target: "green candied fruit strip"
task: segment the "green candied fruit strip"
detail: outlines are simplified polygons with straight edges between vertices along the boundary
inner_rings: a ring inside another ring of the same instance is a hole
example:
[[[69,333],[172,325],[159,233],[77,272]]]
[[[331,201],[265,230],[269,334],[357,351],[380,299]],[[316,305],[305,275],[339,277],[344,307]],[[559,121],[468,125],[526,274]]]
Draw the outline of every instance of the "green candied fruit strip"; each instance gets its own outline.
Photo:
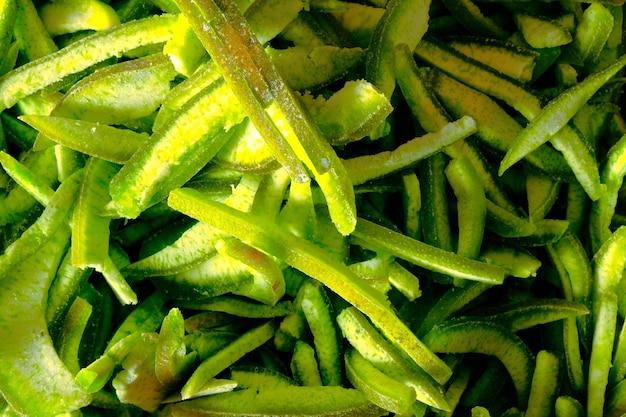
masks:
[[[166,13],[173,14],[179,14],[180,11],[177,6],[173,0],[155,0],[150,3],[157,7],[161,10]]]
[[[391,288],[389,277],[390,266],[393,259],[386,255],[377,255],[366,260],[351,263],[347,266],[372,287],[383,294],[387,294]]]
[[[626,227],[621,226],[615,230],[594,255],[592,260],[593,280],[591,286],[592,303],[601,301],[602,295],[616,292],[619,286],[621,274],[626,265],[626,245],[623,244],[626,242]]]
[[[499,170],[500,176],[508,168],[541,145],[552,139],[557,132],[562,129],[583,105],[605,84],[626,65],[626,56],[622,56],[614,64],[603,70],[595,73],[576,84],[549,102],[530,122],[522,131],[506,154],[501,162]]]
[[[71,263],[71,252],[68,251],[61,262],[57,271],[56,275],[49,288],[46,303],[46,320],[50,334],[55,339],[60,329],[66,314],[72,303],[78,294],[81,287],[91,274],[91,270],[84,270],[74,267]]]
[[[100,264],[98,268],[104,277],[109,286],[120,302],[124,305],[137,304],[138,298],[134,291],[119,270],[119,268],[112,258],[110,253]]]
[[[585,378],[586,378],[583,359],[583,355],[581,349],[581,335],[584,332],[579,332],[577,322],[579,316],[575,318],[569,317],[563,320],[563,341],[566,371],[571,385],[574,389],[582,391],[585,389]]]
[[[516,333],[534,326],[568,318],[572,318],[589,314],[589,310],[582,304],[571,301],[561,299],[542,298],[527,300],[511,303],[501,307],[483,310],[483,315],[467,317],[468,320],[482,320],[494,322]]]
[[[327,203],[329,215],[338,232],[345,236],[349,235],[354,229],[356,221],[356,205],[354,189],[349,174],[340,160],[337,157],[332,164],[330,169],[324,173],[315,177],[316,181],[323,193]]]
[[[428,28],[430,0],[416,0],[406,1],[392,0],[385,6],[385,11],[375,28],[367,50],[365,66],[366,72],[366,79],[371,82],[387,97],[391,98],[396,85],[394,72],[395,50],[396,46],[403,43],[408,45],[411,51],[419,43]]]
[[[80,182],[83,172],[78,170],[74,175],[65,181],[59,186],[54,195],[50,200],[49,204],[43,212],[31,226],[16,240],[12,244],[5,248],[4,252],[0,256],[0,281],[7,276],[14,267],[39,251],[45,244],[48,240],[52,238],[57,230],[67,224],[79,187]]]
[[[293,351],[298,340],[302,340],[304,334],[307,329],[306,321],[302,314],[297,311],[286,316],[281,322],[274,338],[274,344],[279,352],[288,352]]]
[[[460,36],[451,40],[450,45],[458,51],[491,67],[496,69],[506,75],[523,83],[531,81],[539,54],[532,49],[520,46],[508,41],[503,41],[492,38],[470,37]]]
[[[539,49],[562,46],[572,42],[572,34],[565,26],[555,19],[551,19],[541,15],[532,14],[518,9],[514,14],[515,22],[521,33],[525,41],[534,48]]]
[[[487,217],[486,228],[498,235],[502,237],[513,238],[529,236],[537,231],[537,225],[530,222],[530,219],[521,217],[514,213],[493,203],[488,199],[486,203],[487,209]]]
[[[389,272],[389,283],[410,301],[412,301],[420,297],[422,294],[420,287],[420,281],[413,273],[396,261],[395,261],[390,264],[388,274]]]
[[[198,398],[171,405],[169,411],[180,417],[190,417],[206,415],[226,416],[231,415],[252,415],[256,414],[265,415],[304,417],[324,416],[329,417],[377,417],[387,415],[388,412],[374,405],[359,390],[340,387],[320,387],[298,386],[294,385],[262,388],[258,389],[252,388]],[[276,401],[279,397],[289,401]]]
[[[119,169],[118,165],[96,158],[90,158],[85,165],[84,174],[79,193],[72,213],[72,244],[71,249],[73,266],[84,268],[91,267],[102,270],[103,259],[108,258],[110,229],[111,219],[99,215],[102,209],[110,199],[108,192],[108,185],[111,179]]]
[[[59,358],[47,329],[45,318],[45,303],[48,288],[69,242],[69,227],[63,226],[26,262],[21,262],[9,271],[8,275],[3,277],[0,289],[0,355],[4,364],[0,369],[0,392],[14,412],[24,415],[52,416],[76,410],[89,404],[91,397],[74,383],[73,376]]]
[[[135,280],[153,276],[169,276],[195,267],[216,254],[214,244],[220,237],[214,228],[202,223],[196,223],[185,229],[176,240],[156,252],[144,256],[140,255],[139,259],[125,267],[122,272]],[[158,235],[162,240],[168,236]],[[175,226],[170,223],[170,227]]]
[[[341,28],[345,29],[354,45],[364,48],[368,47],[377,24],[385,12],[385,8],[372,5],[357,3],[345,2],[345,10],[330,12],[339,24]]]
[[[267,318],[284,317],[293,313],[294,309],[292,302],[287,300],[281,301],[274,305],[269,305],[246,299],[225,294],[220,296],[210,297],[204,300],[196,302],[180,302],[185,308],[197,310],[204,310],[229,314],[232,316],[248,318]]]
[[[70,372],[75,375],[81,368],[79,361],[79,353],[81,341],[87,327],[89,319],[93,312],[93,308],[87,301],[80,297],[76,297],[66,314],[62,329],[58,336],[58,341],[55,346],[61,359]]]
[[[306,342],[302,340],[296,340],[290,363],[290,369],[296,382],[300,385],[307,386],[323,386],[318,364],[315,355],[315,350]]]
[[[243,119],[244,114],[239,102],[223,80],[218,80],[197,95],[159,129],[153,133],[148,144],[135,153],[112,180],[110,187],[110,191],[114,206],[121,216],[135,219],[142,211],[160,201],[170,190],[182,185],[200,170],[219,150],[229,137],[229,129]]]
[[[459,278],[479,281],[489,284],[500,284],[504,281],[505,272],[503,268],[478,261],[429,245],[364,219],[360,218],[352,237],[354,243],[369,249],[382,251],[393,255],[430,270]]]
[[[380,124],[394,110],[387,98],[370,83],[364,80],[346,81],[341,89],[334,93],[327,99],[320,96],[314,98],[307,94],[301,97],[301,101],[313,118],[328,141],[335,146],[362,139],[370,132],[372,128]]]
[[[528,91],[524,85],[503,75],[481,63],[455,50],[450,46],[429,36],[425,36],[413,51],[417,57],[462,82],[478,90],[503,100],[527,118],[531,118],[541,107],[541,100]]]
[[[612,365],[613,348],[615,341],[618,312],[618,296],[614,293],[603,294],[601,301],[595,303],[595,307],[598,311],[594,315],[595,325],[591,342],[591,349],[587,374],[588,378],[586,390],[586,415],[590,417],[600,417],[604,415],[603,411],[607,400],[607,395],[610,372]]]
[[[272,170],[279,166],[270,148],[249,118],[245,118],[243,122],[234,127],[233,136],[220,150],[213,161],[220,166],[242,172],[249,172],[264,173]]]
[[[246,243],[282,260],[322,283],[341,297],[364,312],[383,332],[391,341],[404,351],[419,365],[439,381],[447,381],[451,372],[445,363],[435,355],[424,349],[422,344],[394,312],[380,294],[366,284],[345,265],[328,256],[327,252],[314,244],[284,231],[274,224],[251,213],[242,213],[223,204],[207,200],[199,193],[191,189],[179,189],[171,192],[168,203],[171,207],[188,215],[210,224],[240,239]]]
[[[546,350],[542,350],[537,353],[535,370],[533,374],[529,397],[528,406],[524,416],[537,417],[551,415],[559,390],[560,376],[560,359],[556,354]]]
[[[458,120],[447,124],[437,132],[418,137],[403,144],[391,151],[385,151],[370,155],[361,156],[343,160],[344,165],[353,184],[360,185],[370,180],[378,178],[414,165],[420,161],[440,151],[447,146],[464,139],[476,132],[476,126],[474,120],[470,117],[463,117]]]
[[[170,60],[160,52],[144,57],[125,61],[99,69],[79,81],[71,87],[52,111],[50,116],[60,116],[113,125],[122,124],[127,121],[151,115],[160,105],[171,89],[170,83],[177,74]]]
[[[235,324],[231,318],[230,323],[223,323],[220,327],[215,326],[207,328],[197,329],[185,337],[185,343],[189,346],[191,350],[197,352],[198,357],[201,361],[212,356],[218,351],[231,344],[240,334],[235,331],[240,331],[241,327]]]
[[[72,215],[72,263],[76,266],[82,268],[94,268],[102,274],[117,297],[124,304],[137,304],[137,296],[121,274],[110,255],[110,229],[111,219],[101,215],[102,208],[109,202],[108,185],[119,169],[118,165],[96,158],[90,158],[86,164],[80,190],[77,197]]]
[[[178,300],[181,304],[187,301],[192,303],[204,301],[208,298],[232,292],[236,293],[238,289],[252,285],[253,277],[246,269],[245,265],[228,257],[216,254],[203,261],[197,265],[169,276],[152,276],[151,282],[170,298]]]
[[[434,132],[438,130],[443,126],[451,121],[448,114],[434,94],[435,90],[432,87],[427,85],[426,80],[427,73],[417,65],[412,51],[407,44],[401,44],[396,47],[395,64],[395,74],[397,82],[401,92],[410,108],[412,113],[420,125],[428,132]]]
[[[548,245],[557,242],[568,230],[569,224],[566,220],[545,218],[538,220],[531,224],[535,226],[535,230],[531,233],[527,235],[515,237],[510,241],[513,243],[528,247],[536,247]]]
[[[471,408],[471,417],[491,417],[491,414],[487,408],[480,406],[476,406]]]
[[[237,383],[237,387],[246,389],[250,388],[257,389],[261,389],[287,387],[296,385],[295,381],[282,373],[263,367],[240,365],[230,367],[230,378]]]
[[[340,11],[345,9],[345,2],[338,0],[311,0],[310,3],[311,10],[319,12],[325,12]]]
[[[453,319],[437,325],[425,335],[423,340],[433,351],[444,353],[478,353],[495,356],[502,362],[507,369],[514,383],[517,392],[519,407],[526,407],[531,386],[532,376],[535,365],[535,359],[532,352],[520,338],[505,328],[494,323],[479,321],[457,321]]]
[[[328,30],[319,24],[319,20],[311,13],[300,13],[297,17],[289,23],[280,35],[280,38],[294,45],[303,46],[310,46],[337,45],[336,41]]]
[[[58,176],[58,180],[62,182],[68,178],[77,170],[83,168],[85,161],[85,156],[75,150],[62,146],[56,145],[58,146],[54,146],[54,151],[57,162]]]
[[[566,395],[562,395],[557,397],[554,405],[555,417],[584,417],[584,412],[583,408],[581,404],[576,398]],[[606,417],[616,417],[609,413]]]
[[[583,187],[588,195],[592,200],[596,200],[602,196],[605,192],[605,186],[600,182],[597,163],[593,147],[585,137],[573,126],[565,124],[561,130],[551,137],[550,141],[556,150],[562,153],[566,161],[574,173],[578,181]]]
[[[462,396],[469,385],[473,370],[473,365],[467,362],[463,362],[455,366],[455,376],[448,385],[446,391],[445,396],[450,406],[452,412],[456,411]],[[454,358],[455,361],[459,359]]]
[[[0,62],[0,75],[4,75],[15,67],[18,59],[20,49],[19,48],[19,44],[16,40],[8,45],[7,51],[1,55]]]
[[[576,234],[569,230],[556,242],[547,246],[547,252],[561,278],[563,292],[566,299],[575,301],[584,305],[589,305],[591,300],[592,278],[592,267],[586,249]],[[579,324],[581,335],[586,340],[588,332],[588,320],[579,320]]]
[[[441,152],[433,155],[423,161],[418,167],[421,180],[420,182],[422,199],[422,206],[420,210],[421,223],[422,227],[422,239],[416,238],[427,244],[448,251],[453,251],[453,242],[450,221],[448,194],[449,185],[445,176],[445,165],[448,161],[447,156]],[[447,280],[448,278],[438,277]]]
[[[60,0],[46,3],[40,8],[39,12],[44,25],[50,35],[54,36],[86,30],[92,30],[99,31],[107,29],[120,24],[120,19],[115,10],[110,5],[99,0]]]
[[[261,186],[266,178],[266,175],[259,175],[252,173],[240,173],[240,177],[239,181],[232,191],[232,192],[224,201],[224,203],[238,210],[246,212],[251,211]]]
[[[342,351],[338,329],[334,320],[334,311],[330,300],[322,284],[317,281],[305,281],[300,288],[302,295],[300,302],[301,308],[313,336],[313,340],[318,362],[323,385],[335,385],[339,386],[343,385],[343,368],[341,359]]]
[[[135,152],[150,139],[146,133],[138,133],[132,130],[120,128],[99,123],[64,117],[32,115],[24,115],[19,118],[37,130],[45,137],[63,146],[81,153],[115,163],[122,164],[126,163]]]
[[[48,205],[54,194],[54,190],[50,186],[45,179],[40,177],[28,167],[15,159],[9,154],[3,151],[0,151],[0,163],[9,176],[20,186],[26,190],[40,203],[44,206]]]
[[[21,114],[32,114],[49,115],[54,108],[63,97],[62,93],[58,91],[48,92],[42,91],[37,94],[33,94],[20,100],[16,105],[14,113]],[[38,150],[36,146],[34,150]]]
[[[486,202],[485,191],[475,170],[468,159],[460,157],[452,160],[445,169],[446,178],[451,186],[457,199],[458,221],[458,234],[457,253],[472,259],[478,258],[481,250],[486,218]]]
[[[127,51],[143,46],[161,43],[167,41],[171,36],[172,27],[177,17],[170,15],[158,15],[126,23],[88,36],[59,50],[21,66],[0,77],[0,109],[4,110],[13,106],[20,100],[68,76],[79,72],[97,63],[112,57],[118,56]]]
[[[534,277],[542,264],[541,261],[529,252],[521,248],[505,246],[488,247],[483,250],[479,258],[485,262],[503,267],[508,275],[519,278],[523,278]]]
[[[601,178],[606,185],[606,193],[599,199],[592,203],[589,219],[589,230],[591,239],[592,251],[597,251],[601,246],[611,235],[611,222],[617,207],[619,191],[623,183],[623,179],[626,174],[626,135],[624,135],[609,149],[602,167],[601,174]]]
[[[609,39],[614,23],[614,18],[611,12],[607,7],[600,3],[593,3],[586,8],[582,14],[579,22],[574,33],[573,45],[583,62],[585,68],[592,69],[599,57],[602,50]]]
[[[416,172],[414,170],[413,172],[402,173],[403,195],[404,221],[404,230],[405,234],[413,238],[421,236],[421,222],[420,213],[422,206],[422,197],[421,193],[420,180]]]
[[[379,370],[362,356],[355,348],[349,348],[344,357],[347,377],[355,388],[361,391],[375,404],[382,408],[391,412],[400,414],[406,412],[416,399],[414,390],[409,386],[388,376]]]
[[[623,12],[623,7],[611,7],[605,1],[604,4],[611,13],[613,17],[613,27],[609,36],[596,61],[589,71],[593,71],[600,68],[603,68],[611,64],[622,52],[623,21],[624,17]]]
[[[199,222],[191,224],[186,219],[180,223],[182,227],[170,224],[167,229],[162,229],[150,239],[145,241],[139,254],[139,259],[124,268],[123,272],[131,276],[136,280],[148,277],[163,277],[158,279],[162,284],[169,281],[177,282],[179,287],[184,282],[197,282],[198,274],[202,275],[205,270],[213,268],[220,271],[216,265],[222,265],[227,272],[216,274],[225,279],[221,285],[215,285],[211,291],[206,288],[207,296],[217,295],[214,291],[221,291],[237,283],[242,285],[242,290],[246,289],[249,274],[246,269],[246,265],[235,260],[221,255],[216,256],[216,243],[225,236],[219,231],[209,225]],[[248,211],[254,203],[262,177],[254,175],[243,175],[233,192],[229,185],[229,196],[225,199],[226,203],[241,210]],[[264,299],[274,299],[280,287],[279,276],[280,272],[270,267],[271,260],[265,260],[273,275],[278,286],[273,290],[271,285],[265,285],[260,289],[251,284],[248,289],[264,296]],[[206,284],[213,283],[218,284],[218,279],[204,279],[200,280]],[[154,249],[150,249],[149,243],[155,242],[159,245]],[[231,277],[236,279],[228,279],[229,272]]]

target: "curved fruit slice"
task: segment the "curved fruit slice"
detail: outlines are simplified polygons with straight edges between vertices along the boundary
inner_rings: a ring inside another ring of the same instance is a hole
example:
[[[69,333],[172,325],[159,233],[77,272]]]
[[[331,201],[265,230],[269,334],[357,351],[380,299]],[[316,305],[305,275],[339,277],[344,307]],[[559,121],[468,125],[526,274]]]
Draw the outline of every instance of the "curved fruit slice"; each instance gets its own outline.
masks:
[[[467,353],[472,352],[496,356],[508,370],[517,391],[519,405],[524,408],[527,403],[533,374],[535,366],[535,360],[533,354],[520,338],[503,327],[494,323],[475,321],[460,321],[450,320],[435,327],[423,337],[423,341],[432,351],[442,353]]]

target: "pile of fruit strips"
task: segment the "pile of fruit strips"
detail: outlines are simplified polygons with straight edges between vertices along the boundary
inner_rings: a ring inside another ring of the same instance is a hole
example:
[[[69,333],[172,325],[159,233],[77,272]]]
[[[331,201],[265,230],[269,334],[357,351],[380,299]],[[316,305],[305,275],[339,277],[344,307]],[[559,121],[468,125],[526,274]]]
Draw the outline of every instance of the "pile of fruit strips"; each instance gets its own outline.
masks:
[[[419,0],[0,0],[0,407],[0,416],[144,416],[167,417],[238,416],[327,416],[618,417],[626,415],[626,145],[626,122],[622,113],[624,0],[591,1]]]

